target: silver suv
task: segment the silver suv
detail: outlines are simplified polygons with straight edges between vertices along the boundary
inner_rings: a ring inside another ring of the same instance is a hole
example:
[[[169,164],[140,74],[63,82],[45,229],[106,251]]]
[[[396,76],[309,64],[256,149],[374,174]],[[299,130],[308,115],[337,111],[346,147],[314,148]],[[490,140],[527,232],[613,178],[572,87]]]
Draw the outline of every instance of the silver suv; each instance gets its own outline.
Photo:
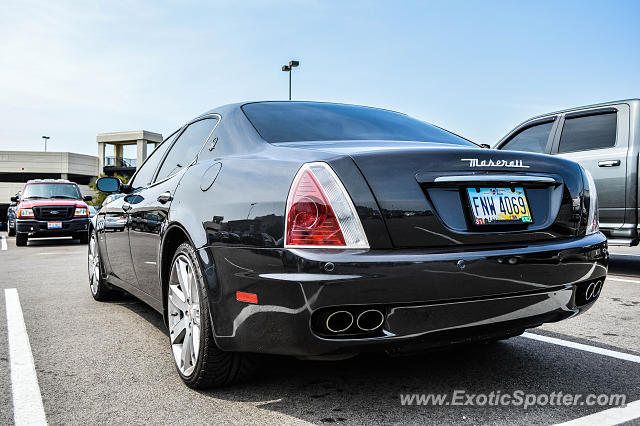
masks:
[[[615,245],[637,245],[639,241],[639,200],[638,167],[640,144],[640,99],[630,99],[575,108],[550,113],[531,118],[519,125],[505,136],[494,147],[498,149],[544,153],[570,159],[579,163],[592,174],[595,180],[598,194],[600,229],[609,239],[609,243]]]

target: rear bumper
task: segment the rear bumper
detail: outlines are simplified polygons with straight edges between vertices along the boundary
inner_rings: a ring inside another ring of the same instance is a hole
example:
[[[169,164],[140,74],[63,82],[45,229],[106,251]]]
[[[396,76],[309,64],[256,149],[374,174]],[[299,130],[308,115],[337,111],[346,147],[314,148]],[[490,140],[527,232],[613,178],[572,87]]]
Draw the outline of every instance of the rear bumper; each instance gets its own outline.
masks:
[[[209,298],[217,343],[223,350],[272,353],[306,356],[384,349],[396,349],[415,344],[436,345],[486,335],[497,335],[575,316],[589,308],[597,298],[588,303],[577,301],[577,293],[592,280],[604,279],[607,273],[608,255],[605,236],[600,233],[586,237],[561,241],[489,249],[465,247],[464,251],[384,250],[359,251],[258,249],[223,247],[206,247],[199,250],[209,288]],[[385,320],[377,335],[357,337],[329,337],[316,331],[314,317],[321,309],[374,307],[384,312]],[[236,291],[257,294],[258,304],[236,301]]]
[[[75,219],[63,220],[62,222],[62,228],[48,229],[48,221],[45,221],[33,219],[16,219],[16,231],[22,233],[28,233],[30,237],[44,237],[67,236],[76,234],[80,232],[88,232],[89,218],[73,218]]]

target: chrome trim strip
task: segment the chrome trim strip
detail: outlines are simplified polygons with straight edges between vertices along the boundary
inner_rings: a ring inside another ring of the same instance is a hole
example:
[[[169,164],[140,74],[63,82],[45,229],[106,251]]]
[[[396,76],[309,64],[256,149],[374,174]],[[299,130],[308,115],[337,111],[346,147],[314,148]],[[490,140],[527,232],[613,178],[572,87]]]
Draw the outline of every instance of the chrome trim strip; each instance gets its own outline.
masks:
[[[434,183],[441,183],[466,182],[517,182],[536,183],[553,184],[557,183],[556,179],[550,177],[538,176],[505,175],[464,175],[460,176],[443,176],[435,178]]]

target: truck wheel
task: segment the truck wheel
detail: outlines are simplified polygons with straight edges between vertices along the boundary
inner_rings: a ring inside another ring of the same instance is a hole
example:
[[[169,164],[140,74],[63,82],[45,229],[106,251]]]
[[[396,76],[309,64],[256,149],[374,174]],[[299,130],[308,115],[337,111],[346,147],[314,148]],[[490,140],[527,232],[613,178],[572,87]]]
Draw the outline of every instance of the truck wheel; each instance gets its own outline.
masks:
[[[26,233],[17,233],[16,236],[16,245],[19,246],[27,246],[28,236],[28,234]]]
[[[108,284],[106,282],[102,276],[102,268],[100,255],[96,233],[92,232],[88,250],[88,269],[90,290],[94,299],[98,301],[102,301],[111,300],[117,297],[120,293],[115,290]]]
[[[176,251],[172,261],[167,290],[167,311],[170,343],[178,373],[187,386],[198,389],[228,385],[248,379],[255,372],[257,365],[256,355],[226,352],[218,348],[214,340],[209,310],[208,296],[203,277],[194,249],[189,243],[183,243]]]

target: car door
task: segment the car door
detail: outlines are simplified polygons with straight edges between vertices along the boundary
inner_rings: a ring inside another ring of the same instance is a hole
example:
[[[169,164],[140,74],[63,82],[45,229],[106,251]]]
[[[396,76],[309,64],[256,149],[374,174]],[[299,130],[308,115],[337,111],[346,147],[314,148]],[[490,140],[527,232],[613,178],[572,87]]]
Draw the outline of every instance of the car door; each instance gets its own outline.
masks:
[[[127,220],[125,202],[125,198],[122,197],[110,202],[103,207],[104,213],[102,231],[104,237],[106,249],[110,266],[110,274],[130,285],[135,286],[137,281],[133,267],[130,250],[127,226]]]
[[[577,162],[592,174],[596,184],[598,196],[600,222],[602,229],[618,229],[624,226],[625,216],[627,185],[627,175],[629,143],[629,107],[625,103],[601,108],[586,109],[567,113],[562,116],[551,153]]]
[[[176,189],[185,170],[193,163],[204,144],[208,139],[218,121],[217,117],[206,117],[190,123],[171,145],[161,162],[157,172],[151,181],[137,189],[131,198],[129,213],[130,220],[129,229],[129,239],[134,267],[138,281],[138,288],[157,300],[162,300],[161,287],[158,280],[159,276],[158,271],[161,236],[161,230],[169,223],[169,209]]]

